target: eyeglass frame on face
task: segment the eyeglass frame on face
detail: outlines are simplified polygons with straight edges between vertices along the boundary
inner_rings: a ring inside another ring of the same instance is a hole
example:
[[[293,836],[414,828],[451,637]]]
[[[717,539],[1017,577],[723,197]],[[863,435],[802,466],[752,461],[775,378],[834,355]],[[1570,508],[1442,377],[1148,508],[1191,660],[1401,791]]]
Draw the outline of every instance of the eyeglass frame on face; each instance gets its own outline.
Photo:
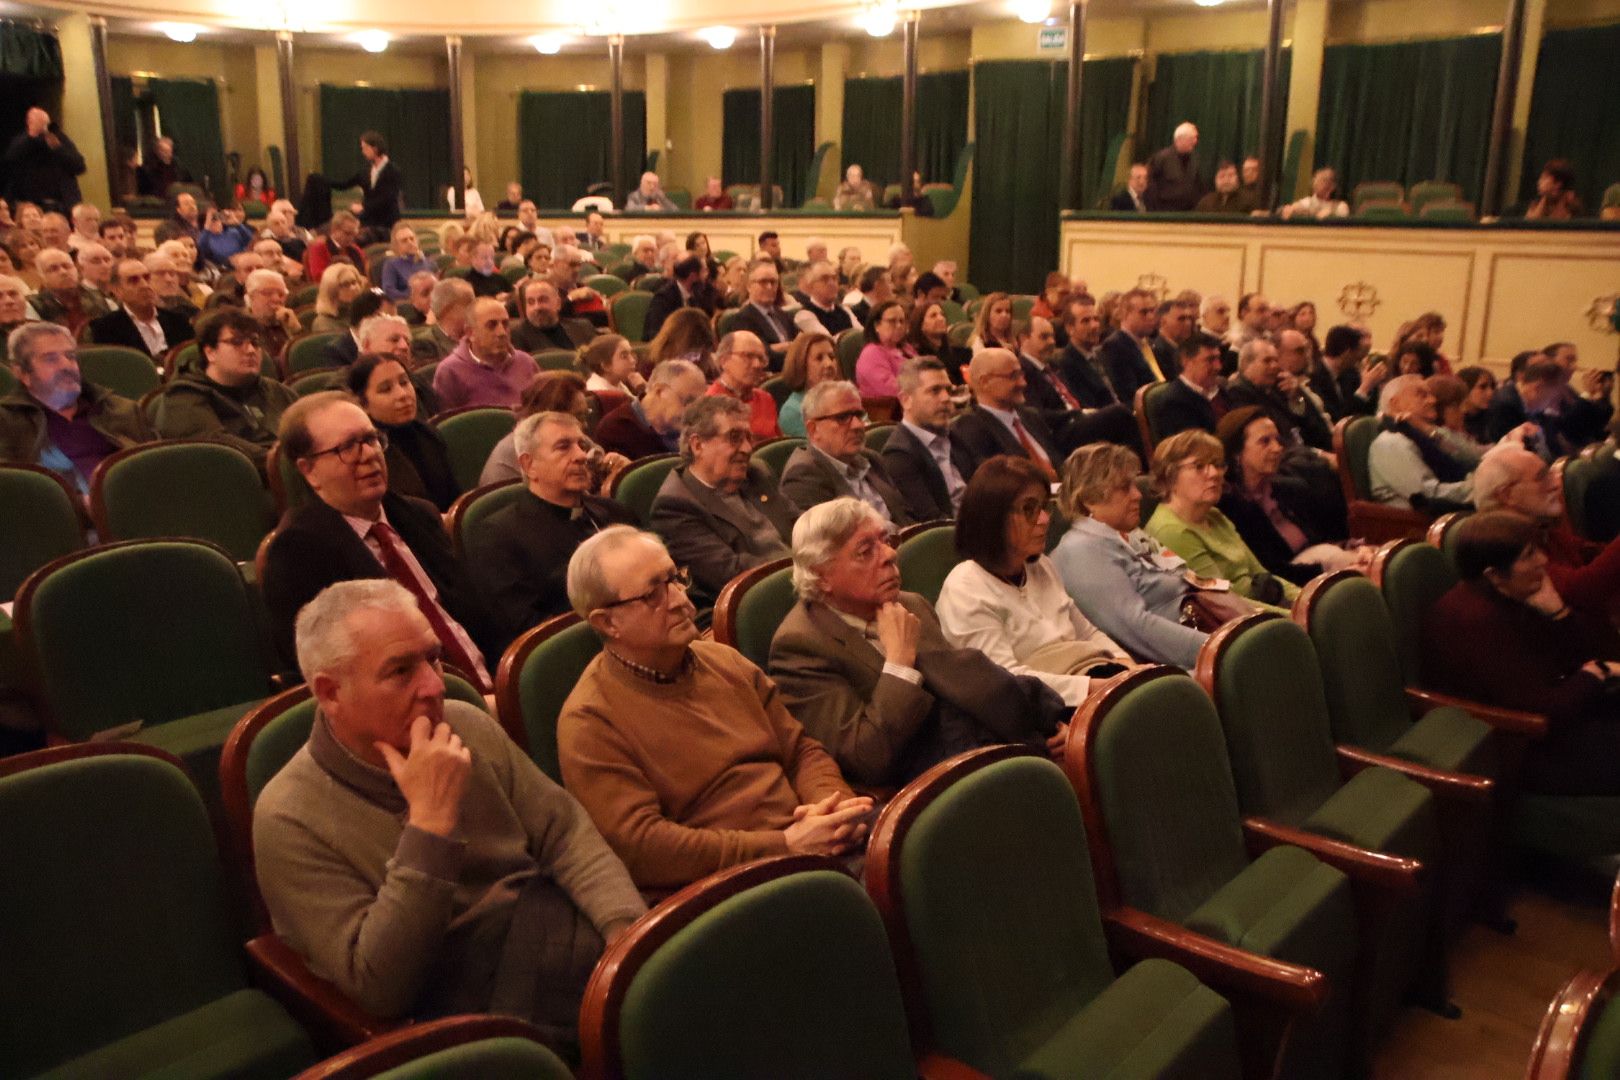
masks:
[[[864,542],[849,553],[849,557],[858,563],[863,564],[885,561],[894,557],[900,542],[899,533],[893,530],[886,530],[881,534],[873,538],[868,542]],[[887,548],[887,554],[880,557],[880,552]]]
[[[227,337],[222,333],[217,342],[217,346],[225,346],[241,350],[252,349],[257,351],[263,348],[262,340],[257,336],[240,337],[236,336]]]
[[[1032,500],[1021,497],[1014,500],[1008,509],[1013,513],[1017,514],[1030,524],[1038,523],[1043,513],[1050,514],[1048,497],[1043,494],[1037,496]]]
[[[745,446],[752,445],[756,440],[752,430],[745,424],[740,424],[723,433],[717,432],[710,435],[694,435],[693,437],[700,440],[720,440],[725,442],[735,449],[740,449]]]
[[[1228,466],[1224,461],[1213,460],[1201,461],[1188,457],[1177,464],[1177,471],[1192,470],[1201,471],[1212,468],[1219,473],[1226,473]]]
[[[595,610],[604,611],[630,604],[645,603],[657,608],[668,602],[668,589],[677,585],[685,592],[691,588],[692,580],[690,572],[687,568],[677,566],[657,580],[643,593],[609,602],[602,605]]]
[[[864,423],[869,421],[869,416],[864,407],[832,413],[819,415],[806,421],[806,423],[815,422],[828,422],[843,425],[858,418]]]
[[[326,455],[334,455],[340,463],[351,466],[360,463],[363,448],[374,446],[380,454],[386,452],[389,446],[387,432],[373,429],[366,433],[349,438],[338,444],[325,450],[312,452],[303,456],[302,460],[311,461]]]

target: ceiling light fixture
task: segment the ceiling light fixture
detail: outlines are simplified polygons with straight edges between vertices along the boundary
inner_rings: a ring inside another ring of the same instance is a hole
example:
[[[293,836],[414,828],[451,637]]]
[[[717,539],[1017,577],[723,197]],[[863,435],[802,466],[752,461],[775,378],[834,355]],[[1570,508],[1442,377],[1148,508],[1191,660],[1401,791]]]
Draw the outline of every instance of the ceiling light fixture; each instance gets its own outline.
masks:
[[[898,17],[897,8],[893,0],[880,1],[869,5],[860,17],[860,26],[872,37],[881,38],[890,35],[897,25]]]
[[[1017,18],[1027,24],[1035,24],[1044,22],[1050,14],[1050,0],[1014,0],[1013,11]]]
[[[388,47],[391,41],[391,37],[387,32],[379,30],[367,30],[354,34],[352,40],[367,52],[375,54],[384,52]]]
[[[1208,8],[1220,6],[1225,0],[1195,0],[1197,6]]]
[[[190,43],[195,41],[199,32],[199,27],[193,24],[173,23],[163,23],[158,25],[163,34],[171,40],[178,43]]]
[[[712,26],[699,31],[699,36],[715,50],[725,50],[729,48],[735,43],[737,36],[737,29],[727,26]]]
[[[563,44],[563,37],[558,34],[541,34],[530,37],[528,41],[538,53],[545,55],[555,55],[559,53]]]

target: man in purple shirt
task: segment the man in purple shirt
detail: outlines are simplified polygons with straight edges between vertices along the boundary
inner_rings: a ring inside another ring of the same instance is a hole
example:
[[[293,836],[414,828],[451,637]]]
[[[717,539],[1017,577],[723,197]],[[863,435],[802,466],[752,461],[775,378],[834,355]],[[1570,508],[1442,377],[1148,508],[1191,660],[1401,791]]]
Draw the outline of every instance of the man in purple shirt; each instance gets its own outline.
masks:
[[[540,370],[531,356],[512,347],[507,311],[503,303],[493,298],[480,298],[474,303],[468,321],[466,338],[437,366],[432,386],[444,410],[473,406],[517,407],[524,389]]]

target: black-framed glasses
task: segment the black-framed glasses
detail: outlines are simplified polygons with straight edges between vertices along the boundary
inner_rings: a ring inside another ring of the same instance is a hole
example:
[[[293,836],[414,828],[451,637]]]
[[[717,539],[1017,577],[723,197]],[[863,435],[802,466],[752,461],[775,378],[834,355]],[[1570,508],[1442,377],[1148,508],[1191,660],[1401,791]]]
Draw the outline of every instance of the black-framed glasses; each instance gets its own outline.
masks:
[[[333,447],[306,455],[306,460],[313,460],[329,454],[334,455],[344,464],[353,465],[359,462],[368,448],[374,448],[379,452],[386,452],[389,444],[386,433],[374,430],[364,434],[353,437]]]
[[[629,604],[646,603],[653,607],[661,607],[667,602],[669,587],[678,586],[684,591],[690,589],[692,579],[689,571],[683,567],[677,567],[653,582],[649,589],[638,595],[621,599],[603,604],[600,609],[605,610]]]
[[[218,339],[220,345],[241,349],[260,349],[262,344],[260,339],[256,336],[222,336]]]
[[[869,419],[867,412],[862,408],[858,408],[825,415],[814,418],[819,421],[829,422],[842,425],[858,419],[864,422]]]

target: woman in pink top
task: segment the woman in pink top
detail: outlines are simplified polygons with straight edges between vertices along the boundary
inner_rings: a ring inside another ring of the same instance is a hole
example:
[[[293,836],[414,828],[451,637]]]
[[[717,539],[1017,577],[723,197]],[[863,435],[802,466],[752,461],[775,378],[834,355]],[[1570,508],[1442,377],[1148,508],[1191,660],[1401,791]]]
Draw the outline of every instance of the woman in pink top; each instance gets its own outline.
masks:
[[[915,354],[904,342],[907,332],[907,318],[903,307],[895,301],[887,301],[872,309],[865,330],[866,344],[859,355],[856,367],[856,383],[863,397],[895,397],[898,392],[897,379],[901,364]]]

